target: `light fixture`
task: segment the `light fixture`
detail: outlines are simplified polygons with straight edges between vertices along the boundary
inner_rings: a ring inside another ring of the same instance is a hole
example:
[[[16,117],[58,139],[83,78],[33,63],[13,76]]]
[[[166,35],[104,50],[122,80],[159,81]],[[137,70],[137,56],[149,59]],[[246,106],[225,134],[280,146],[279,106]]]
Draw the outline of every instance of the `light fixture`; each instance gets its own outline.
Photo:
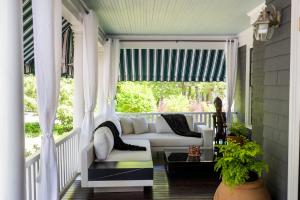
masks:
[[[270,6],[271,8],[272,9],[268,10],[267,6],[260,14],[258,18],[254,24],[253,23],[254,29],[254,36],[256,40],[261,41],[267,41],[271,39],[273,35],[274,31],[275,28],[279,27],[281,18],[281,14],[280,11],[276,10],[275,6],[271,4]]]

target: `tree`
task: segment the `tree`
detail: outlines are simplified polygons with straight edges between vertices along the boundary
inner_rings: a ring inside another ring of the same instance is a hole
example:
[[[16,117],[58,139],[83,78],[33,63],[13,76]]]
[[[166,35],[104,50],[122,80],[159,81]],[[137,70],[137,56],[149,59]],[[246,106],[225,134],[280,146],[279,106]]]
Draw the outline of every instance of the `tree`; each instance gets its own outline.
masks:
[[[162,100],[169,97],[173,95],[181,95],[182,91],[180,87],[180,83],[172,82],[147,82],[146,85],[152,89],[152,92],[154,96],[155,100],[158,106],[160,100]]]

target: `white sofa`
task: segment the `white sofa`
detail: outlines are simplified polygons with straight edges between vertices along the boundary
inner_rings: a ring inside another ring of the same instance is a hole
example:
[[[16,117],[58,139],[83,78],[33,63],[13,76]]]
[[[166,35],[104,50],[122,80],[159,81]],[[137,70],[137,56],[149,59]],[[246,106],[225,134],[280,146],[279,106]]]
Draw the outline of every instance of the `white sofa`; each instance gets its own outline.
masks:
[[[197,145],[204,149],[208,149],[213,148],[213,137],[214,137],[212,129],[207,128],[205,125],[201,125],[193,122],[192,116],[186,116],[189,126],[191,130],[197,132],[203,136],[201,138],[193,137],[188,137],[182,136],[175,134],[167,124],[162,124],[167,122],[157,123],[159,122],[153,123],[148,123],[148,132],[140,134],[126,134],[122,133],[121,137],[124,139],[146,139],[150,141],[151,147],[151,151],[154,152],[161,151],[169,149],[187,149],[191,145]],[[157,120],[165,120],[161,117],[158,117]],[[158,126],[168,126],[168,128],[162,127]]]
[[[201,130],[202,138],[190,137],[186,137],[175,134],[166,124],[158,123],[158,119],[156,123],[148,123],[147,128],[148,126],[147,132],[138,134],[120,134],[123,141],[127,143],[146,147],[147,151],[123,151],[113,150],[106,159],[105,161],[97,161],[94,151],[94,144],[92,141],[82,152],[81,171],[82,187],[88,187],[97,188],[97,191],[108,192],[112,191],[116,192],[133,191],[142,190],[144,186],[153,186],[153,165],[151,151],[153,152],[162,151],[166,149],[186,149],[191,145],[198,145],[202,148],[213,148],[213,132],[212,130],[193,122],[191,116],[186,118],[191,129],[200,134],[199,130]],[[114,121],[120,131],[122,132],[120,124],[116,121]],[[96,126],[101,123],[101,119],[96,119]],[[169,131],[165,132],[160,132],[165,129]],[[126,176],[122,176],[122,174],[126,174]]]

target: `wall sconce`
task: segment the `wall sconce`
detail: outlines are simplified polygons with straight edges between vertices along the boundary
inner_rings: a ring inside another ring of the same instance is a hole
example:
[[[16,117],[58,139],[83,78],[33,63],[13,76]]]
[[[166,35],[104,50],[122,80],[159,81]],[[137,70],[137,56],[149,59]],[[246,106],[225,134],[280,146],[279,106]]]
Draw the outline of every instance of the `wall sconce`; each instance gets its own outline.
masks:
[[[253,23],[254,29],[254,36],[256,40],[261,41],[267,41],[271,39],[273,35],[274,31],[274,29],[279,27],[281,18],[281,14],[280,11],[276,10],[275,6],[270,4],[271,10],[268,10],[268,8],[266,8],[262,11],[261,12],[258,18],[254,24]]]

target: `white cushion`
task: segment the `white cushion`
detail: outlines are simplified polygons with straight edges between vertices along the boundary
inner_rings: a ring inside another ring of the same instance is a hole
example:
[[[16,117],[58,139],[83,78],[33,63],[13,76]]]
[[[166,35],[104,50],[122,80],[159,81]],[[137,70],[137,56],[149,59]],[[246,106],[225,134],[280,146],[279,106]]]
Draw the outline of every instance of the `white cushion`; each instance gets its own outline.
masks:
[[[173,133],[172,129],[170,127],[163,117],[162,116],[158,116],[156,120],[156,127],[157,133]]]
[[[137,135],[138,134],[124,135],[123,134],[122,139],[126,140],[131,139],[148,139],[150,142],[152,147],[187,147],[190,145],[194,145],[203,146],[204,142],[204,138],[189,137],[181,136],[174,133],[143,133],[145,134],[141,134]]]
[[[133,134],[134,132],[132,119],[128,117],[120,117],[120,123],[122,130],[122,134]]]
[[[108,156],[112,150],[113,148],[114,143],[113,136],[109,128],[105,127],[98,128],[94,135],[94,147],[96,156],[98,160],[105,160]]]
[[[148,124],[145,118],[143,117],[135,117],[137,118],[132,118],[134,133],[137,134],[145,133],[149,131]]]
[[[147,161],[152,160],[151,152],[150,143],[148,140],[142,139],[132,140],[134,139],[127,139],[129,140],[124,139],[123,141],[126,143],[130,144],[135,145],[146,147],[146,151],[127,151],[113,150],[110,154],[106,160],[107,161]],[[135,134],[130,134],[133,135]]]

